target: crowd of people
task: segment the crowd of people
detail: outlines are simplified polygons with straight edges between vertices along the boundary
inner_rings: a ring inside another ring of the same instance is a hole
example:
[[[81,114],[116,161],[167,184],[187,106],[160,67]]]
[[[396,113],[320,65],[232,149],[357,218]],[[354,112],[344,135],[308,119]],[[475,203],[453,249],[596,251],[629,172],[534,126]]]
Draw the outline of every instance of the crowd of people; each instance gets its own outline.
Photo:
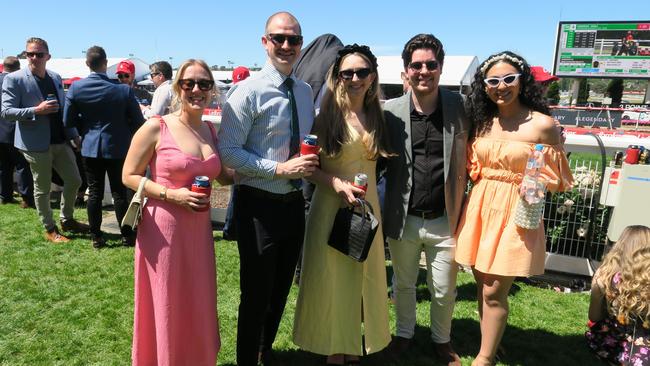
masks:
[[[2,90],[2,118],[16,122],[14,145],[29,165],[34,181],[34,201],[49,241],[65,242],[52,217],[48,198],[52,167],[64,180],[61,219],[62,230],[89,231],[94,245],[104,245],[100,227],[104,173],[109,175],[118,221],[124,214],[128,201],[127,187],[135,191],[142,183],[147,201],[137,233],[122,230],[124,244],[135,242],[135,299],[132,359],[134,365],[215,365],[220,346],[216,291],[216,266],[209,214],[210,195],[189,189],[197,175],[226,185],[234,183],[231,219],[239,251],[240,302],[237,320],[236,356],[238,365],[276,365],[273,348],[299,257],[302,263],[292,340],[304,350],[325,356],[326,365],[358,365],[364,355],[384,351],[397,358],[410,349],[416,326],[416,285],[422,251],[426,259],[426,280],[431,299],[429,316],[432,346],[437,357],[448,366],[462,364],[450,341],[459,264],[472,268],[476,282],[481,341],[473,366],[494,364],[508,317],[508,293],[516,276],[538,275],[544,271],[545,240],[543,226],[527,230],[512,223],[524,169],[534,146],[541,144],[546,164],[540,173],[550,191],[569,190],[573,182],[560,134],[526,60],[509,50],[489,56],[476,70],[468,99],[439,86],[445,55],[443,44],[432,34],[418,34],[406,42],[402,54],[405,95],[381,105],[376,57],[366,45],[337,46],[315,87],[295,76],[303,42],[301,25],[291,13],[280,12],[268,17],[261,41],[268,58],[260,73],[233,85],[224,104],[219,132],[201,116],[215,94],[215,81],[207,64],[193,58],[181,64],[172,81],[170,65],[154,63],[150,75],[158,87],[149,107],[138,105],[132,86],[133,65],[120,63],[117,76],[128,85],[111,82],[106,75],[106,54],[100,46],[90,47],[85,55],[92,75],[72,85],[64,99],[60,76],[44,68],[50,56],[47,43],[38,37],[27,40],[29,68],[5,75]],[[647,233],[633,245],[624,244],[637,232],[623,236],[596,277],[590,320],[610,319],[644,334],[647,347],[648,304],[634,303],[635,293],[647,297]],[[359,196],[371,203],[381,224],[366,260],[359,263],[327,245],[338,208],[357,205]],[[81,149],[90,192],[88,206],[89,226],[74,220],[72,205],[80,180],[72,148]],[[391,337],[383,239],[388,241],[393,267],[392,287],[397,333]],[[300,155],[299,144],[308,133],[317,135],[320,153]],[[307,218],[302,188],[308,181],[315,185]],[[359,172],[369,179],[366,191],[352,183]],[[382,205],[377,182],[385,186]],[[628,351],[647,356],[647,348]]]

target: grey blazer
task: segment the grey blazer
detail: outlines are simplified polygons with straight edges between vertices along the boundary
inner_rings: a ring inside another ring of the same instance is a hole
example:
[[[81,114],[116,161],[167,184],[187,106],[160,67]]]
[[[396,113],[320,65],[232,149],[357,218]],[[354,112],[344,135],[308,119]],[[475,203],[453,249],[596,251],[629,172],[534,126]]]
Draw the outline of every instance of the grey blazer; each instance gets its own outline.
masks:
[[[412,145],[410,137],[411,129],[410,115],[412,110],[411,92],[403,96],[386,102],[384,110],[391,146],[398,156],[387,159],[385,167],[386,190],[384,202],[383,223],[383,229],[386,236],[395,239],[401,239],[408,209],[409,200],[411,192],[413,172]],[[467,182],[467,155],[466,148],[471,125],[465,114],[463,99],[459,94],[439,87],[443,117],[444,169],[444,180],[445,208],[449,219],[450,233],[455,234],[462,210]]]
[[[35,79],[29,68],[25,68],[9,74],[5,77],[2,86],[2,105],[0,115],[4,119],[16,122],[14,145],[19,149],[27,151],[48,151],[50,143],[50,124],[48,115],[35,115],[35,108],[45,99],[41,92]],[[63,109],[65,101],[62,80],[57,73],[47,70],[55,85],[57,92],[57,98],[60,108]],[[77,130],[73,128],[64,128],[65,139],[72,139],[78,136]]]

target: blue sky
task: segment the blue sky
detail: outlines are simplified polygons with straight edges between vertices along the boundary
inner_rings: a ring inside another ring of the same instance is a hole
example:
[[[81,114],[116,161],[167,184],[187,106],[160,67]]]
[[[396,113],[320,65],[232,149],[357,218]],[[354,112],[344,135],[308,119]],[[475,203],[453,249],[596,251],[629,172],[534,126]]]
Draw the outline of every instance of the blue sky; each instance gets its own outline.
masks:
[[[323,33],[334,33],[345,43],[368,44],[377,55],[399,55],[405,42],[416,33],[432,33],[441,39],[448,55],[477,55],[480,61],[493,53],[506,49],[519,53],[532,64],[551,68],[558,21],[582,20],[650,20],[650,0],[603,1],[599,0],[501,1],[350,1],[333,0],[329,1],[208,1],[204,0],[174,1],[91,1],[49,1],[36,0],[32,1],[3,1],[0,43],[2,56],[14,55],[24,50],[24,42],[30,35],[47,39],[53,57],[83,57],[82,51],[95,44],[105,48],[109,57],[127,57],[131,54],[147,62],[170,60],[174,67],[187,58],[203,58],[211,65],[248,65],[263,65],[265,56],[260,40],[267,17],[276,11],[285,10],[292,12],[300,21],[306,43]]]

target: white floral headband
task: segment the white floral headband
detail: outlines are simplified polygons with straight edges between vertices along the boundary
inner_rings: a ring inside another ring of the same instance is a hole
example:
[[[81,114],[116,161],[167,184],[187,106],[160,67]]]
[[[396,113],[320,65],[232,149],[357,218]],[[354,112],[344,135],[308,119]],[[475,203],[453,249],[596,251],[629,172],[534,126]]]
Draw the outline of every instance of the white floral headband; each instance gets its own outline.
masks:
[[[518,65],[522,70],[524,66],[524,62],[520,59],[509,55],[504,53],[493,57],[487,60],[481,68],[480,70],[482,74],[485,74],[486,70],[493,64],[499,61],[506,60],[510,61]]]

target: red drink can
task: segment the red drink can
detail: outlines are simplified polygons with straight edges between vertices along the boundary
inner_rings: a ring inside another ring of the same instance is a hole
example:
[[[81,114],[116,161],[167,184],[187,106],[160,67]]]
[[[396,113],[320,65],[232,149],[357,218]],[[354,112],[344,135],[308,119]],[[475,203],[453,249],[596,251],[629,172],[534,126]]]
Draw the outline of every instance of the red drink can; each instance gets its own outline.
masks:
[[[319,146],[317,144],[317,136],[315,135],[306,135],[300,147],[300,155],[317,154],[319,154],[320,150]]]
[[[628,164],[637,164],[639,160],[640,150],[639,146],[635,145],[629,145],[627,149],[626,148],[625,158],[624,162]]]
[[[367,191],[367,187],[368,177],[365,173],[359,173],[355,175],[354,182],[353,184],[358,188],[363,189],[361,190]]]
[[[193,183],[191,187],[191,192],[203,193],[210,197],[211,191],[210,182],[208,176],[196,176]],[[210,205],[206,205],[206,207],[195,210],[197,211],[207,211],[210,207]]]

